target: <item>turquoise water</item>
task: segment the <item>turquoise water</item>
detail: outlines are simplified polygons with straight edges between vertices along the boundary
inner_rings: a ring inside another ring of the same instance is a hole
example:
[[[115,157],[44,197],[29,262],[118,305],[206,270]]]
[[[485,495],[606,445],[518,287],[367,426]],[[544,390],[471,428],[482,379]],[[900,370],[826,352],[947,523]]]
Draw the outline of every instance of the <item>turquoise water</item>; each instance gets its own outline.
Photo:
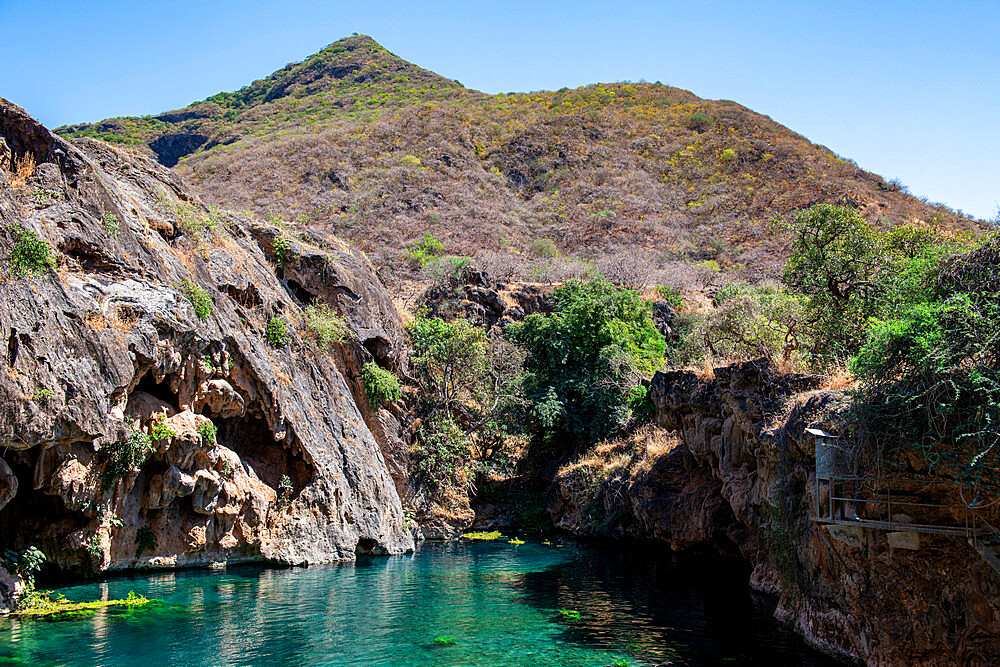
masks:
[[[674,560],[660,548],[655,550],[626,545],[599,546],[490,543],[423,545],[416,554],[360,560],[356,563],[291,569],[234,567],[222,572],[188,571],[128,577],[57,589],[72,601],[126,597],[130,590],[161,601],[128,611],[102,610],[82,619],[58,621],[0,621],[0,665],[269,665],[496,665],[600,666],[605,665],[714,664],[817,665],[832,664],[771,620],[767,601],[748,592],[745,573],[728,564]],[[579,611],[579,620],[564,619],[558,610]],[[449,644],[435,644],[436,638],[448,638]]]

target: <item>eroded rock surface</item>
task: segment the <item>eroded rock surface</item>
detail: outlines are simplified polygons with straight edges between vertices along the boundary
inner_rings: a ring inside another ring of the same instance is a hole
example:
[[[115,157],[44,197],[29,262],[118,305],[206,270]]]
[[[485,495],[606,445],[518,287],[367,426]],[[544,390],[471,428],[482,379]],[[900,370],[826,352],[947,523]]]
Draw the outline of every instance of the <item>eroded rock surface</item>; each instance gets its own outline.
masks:
[[[401,329],[390,301],[365,256],[332,238],[293,239],[284,262],[274,262],[273,241],[281,231],[232,214],[208,209],[189,193],[177,175],[148,158],[89,139],[70,144],[53,135],[10,102],[0,99],[0,133],[16,160],[29,152],[39,164],[26,186],[16,188],[0,173],[0,365],[0,447],[0,547],[21,549],[33,544],[46,552],[50,562],[66,569],[154,567],[259,559],[293,564],[354,558],[356,552],[398,553],[413,548],[399,496],[379,444],[365,420],[348,370],[373,357],[391,368],[400,364]],[[332,349],[315,349],[301,337],[303,306],[324,301],[347,320],[354,337]],[[53,250],[59,267],[21,272],[12,263],[21,229],[32,231]],[[135,437],[152,443],[133,465],[115,470],[116,452]],[[288,342],[268,344],[266,326],[275,319],[287,323]],[[211,311],[199,318],[188,296],[196,285],[211,302]]]
[[[1000,665],[1000,576],[960,537],[928,535],[913,536],[849,526],[826,527],[810,521],[815,463],[813,440],[804,433],[807,426],[824,427],[840,395],[818,390],[819,379],[811,376],[780,376],[766,361],[754,361],[715,370],[715,379],[705,381],[684,370],[655,375],[651,392],[660,426],[679,433],[693,458],[717,479],[721,493],[746,533],[738,543],[743,556],[755,567],[751,583],[760,589],[780,595],[779,617],[787,619],[812,643],[830,652],[876,665]]]

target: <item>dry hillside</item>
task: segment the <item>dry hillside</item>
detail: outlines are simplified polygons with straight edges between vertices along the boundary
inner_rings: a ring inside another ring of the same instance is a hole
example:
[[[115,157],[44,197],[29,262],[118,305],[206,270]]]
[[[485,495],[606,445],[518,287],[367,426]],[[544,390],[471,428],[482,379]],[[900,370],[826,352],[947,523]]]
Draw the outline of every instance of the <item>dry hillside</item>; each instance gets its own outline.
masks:
[[[918,219],[951,227],[973,224],[952,210],[911,197],[900,185],[858,168],[853,162],[730,100],[703,100],[689,92],[657,83],[616,83],[545,92],[485,95],[404,61],[363,35],[338,41],[301,63],[293,64],[234,93],[224,93],[157,117],[123,118],[59,129],[67,137],[89,136],[132,145],[181,171],[207,201],[322,228],[352,240],[382,265],[399,268],[406,245],[428,232],[444,240],[449,253],[467,255],[502,252],[543,264],[554,251],[591,260],[623,250],[661,265],[713,259],[728,272],[749,276],[773,275],[784,254],[784,242],[772,235],[767,222],[775,216],[818,202],[848,201],[883,225]]]

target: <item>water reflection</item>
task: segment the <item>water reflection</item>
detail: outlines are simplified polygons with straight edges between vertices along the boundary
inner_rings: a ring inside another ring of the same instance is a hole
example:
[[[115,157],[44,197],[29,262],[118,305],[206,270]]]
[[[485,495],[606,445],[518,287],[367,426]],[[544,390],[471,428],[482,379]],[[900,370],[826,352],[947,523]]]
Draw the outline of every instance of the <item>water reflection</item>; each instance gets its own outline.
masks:
[[[215,665],[610,665],[623,659],[630,664],[830,664],[772,621],[765,602],[748,594],[746,572],[718,562],[708,567],[630,545],[609,547],[490,544],[430,544],[415,554],[303,569],[271,569],[243,566],[222,572],[193,571],[119,578],[60,590],[72,600],[125,596],[130,589],[163,602],[122,613],[99,612],[87,618],[61,622],[0,622],[0,665],[15,659],[27,664],[149,665],[154,664]],[[580,611],[580,620],[562,619],[559,609]]]

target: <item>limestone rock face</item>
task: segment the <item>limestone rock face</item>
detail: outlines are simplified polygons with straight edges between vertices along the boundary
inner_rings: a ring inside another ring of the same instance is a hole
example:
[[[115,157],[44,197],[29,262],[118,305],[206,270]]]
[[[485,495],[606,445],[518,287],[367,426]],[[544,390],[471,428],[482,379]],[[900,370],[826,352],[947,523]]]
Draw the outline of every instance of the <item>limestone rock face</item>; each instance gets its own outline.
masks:
[[[668,543],[675,552],[708,546],[725,555],[738,554],[738,547],[747,537],[745,528],[734,517],[730,507],[721,494],[721,483],[706,468],[698,464],[684,446],[676,446],[664,454],[648,461],[631,460],[606,472],[607,459],[598,458],[592,462],[585,459],[562,469],[553,480],[547,509],[556,528],[587,537],[656,539]]]
[[[21,596],[24,589],[24,582],[15,574],[10,572],[0,564],[0,615],[5,615],[11,612],[16,606],[18,600]]]
[[[831,428],[825,421],[836,408],[837,394],[818,390],[818,377],[778,374],[768,362],[759,360],[716,369],[713,380],[704,381],[688,371],[660,372],[652,379],[651,394],[659,426],[679,433],[694,460],[718,480],[720,492],[746,533],[738,543],[745,558],[754,566],[751,585],[781,596],[777,615],[791,622],[810,642],[827,651],[875,665],[1000,665],[1000,576],[961,538],[933,535],[905,535],[850,526],[825,527],[810,520],[815,465],[813,440],[805,434],[805,427]]]
[[[0,373],[0,494],[0,548],[22,549],[34,544],[47,554],[49,563],[65,569],[160,567],[260,559],[293,564],[354,558],[357,552],[399,553],[413,548],[396,485],[357,398],[351,368],[375,356],[390,368],[402,363],[400,324],[387,294],[364,255],[329,237],[295,241],[284,267],[275,264],[272,244],[279,231],[235,214],[210,210],[188,192],[177,175],[148,158],[89,139],[71,144],[52,134],[14,105],[0,98],[0,132],[16,158],[30,152],[39,163],[26,188],[12,189],[5,173],[0,178]],[[305,302],[326,302],[347,319],[356,340],[329,351],[313,349],[299,335]],[[51,249],[58,268],[18,271],[11,260],[23,230],[32,232]],[[284,345],[270,346],[264,333],[268,320],[285,321],[290,338]]]

